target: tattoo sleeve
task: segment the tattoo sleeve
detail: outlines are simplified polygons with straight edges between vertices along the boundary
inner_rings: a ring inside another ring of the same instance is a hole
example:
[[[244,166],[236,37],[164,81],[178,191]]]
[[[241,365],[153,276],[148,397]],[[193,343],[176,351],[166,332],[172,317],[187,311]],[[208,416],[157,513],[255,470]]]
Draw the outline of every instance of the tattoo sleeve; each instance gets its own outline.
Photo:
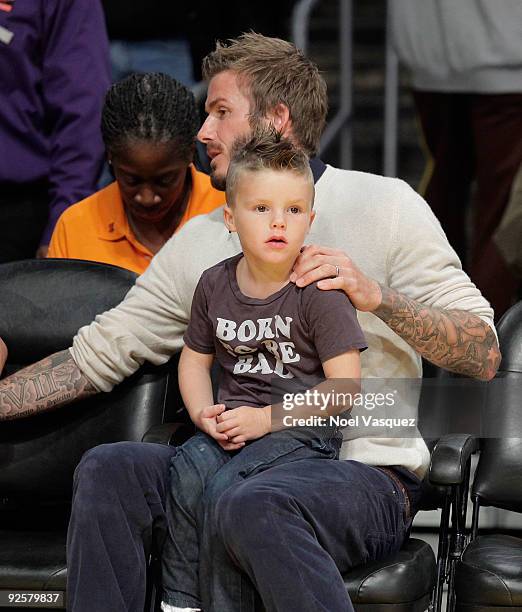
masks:
[[[496,374],[500,361],[500,353],[496,337],[490,326],[476,315],[460,310],[443,310],[429,307],[381,285],[382,297],[381,305],[373,312],[423,357],[438,366],[457,373],[483,380],[490,380]]]
[[[97,393],[96,389],[85,377],[75,363],[69,351],[65,350],[54,354],[0,381],[0,420],[11,420],[31,416],[84,398]]]

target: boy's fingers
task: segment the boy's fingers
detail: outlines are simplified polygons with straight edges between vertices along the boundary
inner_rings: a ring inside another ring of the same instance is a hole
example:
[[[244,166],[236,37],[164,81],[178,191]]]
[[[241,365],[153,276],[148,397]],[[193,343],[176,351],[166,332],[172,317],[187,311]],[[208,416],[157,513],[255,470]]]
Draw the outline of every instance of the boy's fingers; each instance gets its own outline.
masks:
[[[242,433],[241,428],[242,427],[236,426],[226,431],[226,434],[230,440],[236,436],[240,435]]]
[[[220,414],[220,418],[219,419],[220,421],[224,421],[235,417],[236,416],[236,412],[235,408],[230,410],[224,411]]]
[[[216,416],[215,411],[215,407],[213,406],[208,406],[202,409],[200,414],[202,418],[213,418]]]
[[[222,443],[220,442],[221,447],[225,450],[230,451],[237,450],[241,448],[246,445],[243,443],[235,444],[230,442]]]
[[[235,420],[230,420],[216,424],[216,431],[223,432],[227,432],[231,429],[238,426],[238,422]]]
[[[210,429],[205,432],[209,435],[214,439],[218,441],[227,441],[229,440],[229,436],[225,434],[218,432],[214,429]]]
[[[240,444],[240,443],[244,445],[244,444],[246,441],[246,437],[243,435],[237,435],[239,436],[232,437],[230,441],[231,442],[235,444]]]

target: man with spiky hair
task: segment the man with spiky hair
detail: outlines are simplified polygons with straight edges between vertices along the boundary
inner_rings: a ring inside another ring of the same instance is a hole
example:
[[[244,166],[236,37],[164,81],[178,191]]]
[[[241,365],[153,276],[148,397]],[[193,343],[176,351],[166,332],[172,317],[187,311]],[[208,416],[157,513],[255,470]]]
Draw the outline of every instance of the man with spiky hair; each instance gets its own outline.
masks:
[[[364,437],[356,429],[342,445],[340,460],[300,461],[291,466],[277,466],[229,489],[218,498],[202,502],[216,510],[201,544],[201,595],[204,611],[254,610],[256,588],[267,610],[353,610],[340,572],[398,550],[406,537],[416,508],[420,480],[427,469],[429,454],[421,436],[405,438]],[[309,236],[311,245],[301,253],[290,279],[300,287],[315,282],[321,290],[342,289],[356,308],[369,346],[361,361],[363,378],[420,378],[421,356],[444,368],[487,381],[495,375],[500,358],[490,307],[470,281],[426,203],[402,181],[358,172],[335,169],[312,157],[310,164],[315,182],[315,220]],[[193,219],[163,247],[122,303],[79,331],[70,350],[31,366],[0,383],[0,418],[17,418],[46,410],[47,403],[32,394],[30,379],[45,370],[51,377],[57,364],[66,359],[71,365],[71,380],[56,382],[57,395],[65,384],[72,399],[111,389],[146,361],[160,365],[181,348],[196,284],[203,270],[241,251],[238,239],[224,228],[221,211]],[[159,445],[125,443],[101,446],[86,453],[76,473],[74,502],[68,541],[69,610],[142,610],[144,601],[146,564],[154,525],[166,521],[165,505],[169,461],[177,450]],[[234,142],[259,125],[270,125],[310,155],[316,154],[326,115],[326,86],[316,67],[289,42],[250,33],[219,47],[205,59],[204,70],[209,86],[206,107],[208,116],[197,137],[206,144],[211,161],[213,184],[224,186]],[[404,408],[415,411],[418,397],[409,397]],[[13,402],[24,386],[24,402]]]

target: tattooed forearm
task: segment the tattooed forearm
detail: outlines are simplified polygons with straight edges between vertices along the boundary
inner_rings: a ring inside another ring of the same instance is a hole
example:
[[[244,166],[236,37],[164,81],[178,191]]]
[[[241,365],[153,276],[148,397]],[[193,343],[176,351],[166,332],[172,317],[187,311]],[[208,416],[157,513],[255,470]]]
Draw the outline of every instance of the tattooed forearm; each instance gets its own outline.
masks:
[[[460,310],[442,310],[428,307],[381,285],[382,303],[374,313],[425,358],[436,365],[449,370],[483,380],[489,380],[494,377],[500,362],[500,352],[495,335],[489,326],[476,315]]]
[[[0,382],[0,421],[23,418],[87,397],[97,392],[93,385],[88,381],[76,365],[68,350],[54,354],[34,364],[23,369]]]

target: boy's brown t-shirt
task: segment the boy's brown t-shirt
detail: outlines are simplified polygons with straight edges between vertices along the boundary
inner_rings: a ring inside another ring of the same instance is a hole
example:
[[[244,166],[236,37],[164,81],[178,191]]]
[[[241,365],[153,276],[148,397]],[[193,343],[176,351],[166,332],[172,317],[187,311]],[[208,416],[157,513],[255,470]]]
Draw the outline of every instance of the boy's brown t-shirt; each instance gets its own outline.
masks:
[[[230,409],[243,405],[263,407],[274,402],[274,389],[284,388],[287,380],[293,392],[307,390],[325,378],[321,363],[351,349],[365,350],[366,346],[365,338],[357,320],[356,311],[344,292],[335,290],[322,291],[314,284],[301,288],[290,282],[279,291],[264,299],[250,298],[240,291],[236,276],[236,265],[243,255],[239,254],[208,269],[202,274],[193,298],[190,321],[184,336],[185,344],[196,352],[215,355],[223,370],[217,401]]]

